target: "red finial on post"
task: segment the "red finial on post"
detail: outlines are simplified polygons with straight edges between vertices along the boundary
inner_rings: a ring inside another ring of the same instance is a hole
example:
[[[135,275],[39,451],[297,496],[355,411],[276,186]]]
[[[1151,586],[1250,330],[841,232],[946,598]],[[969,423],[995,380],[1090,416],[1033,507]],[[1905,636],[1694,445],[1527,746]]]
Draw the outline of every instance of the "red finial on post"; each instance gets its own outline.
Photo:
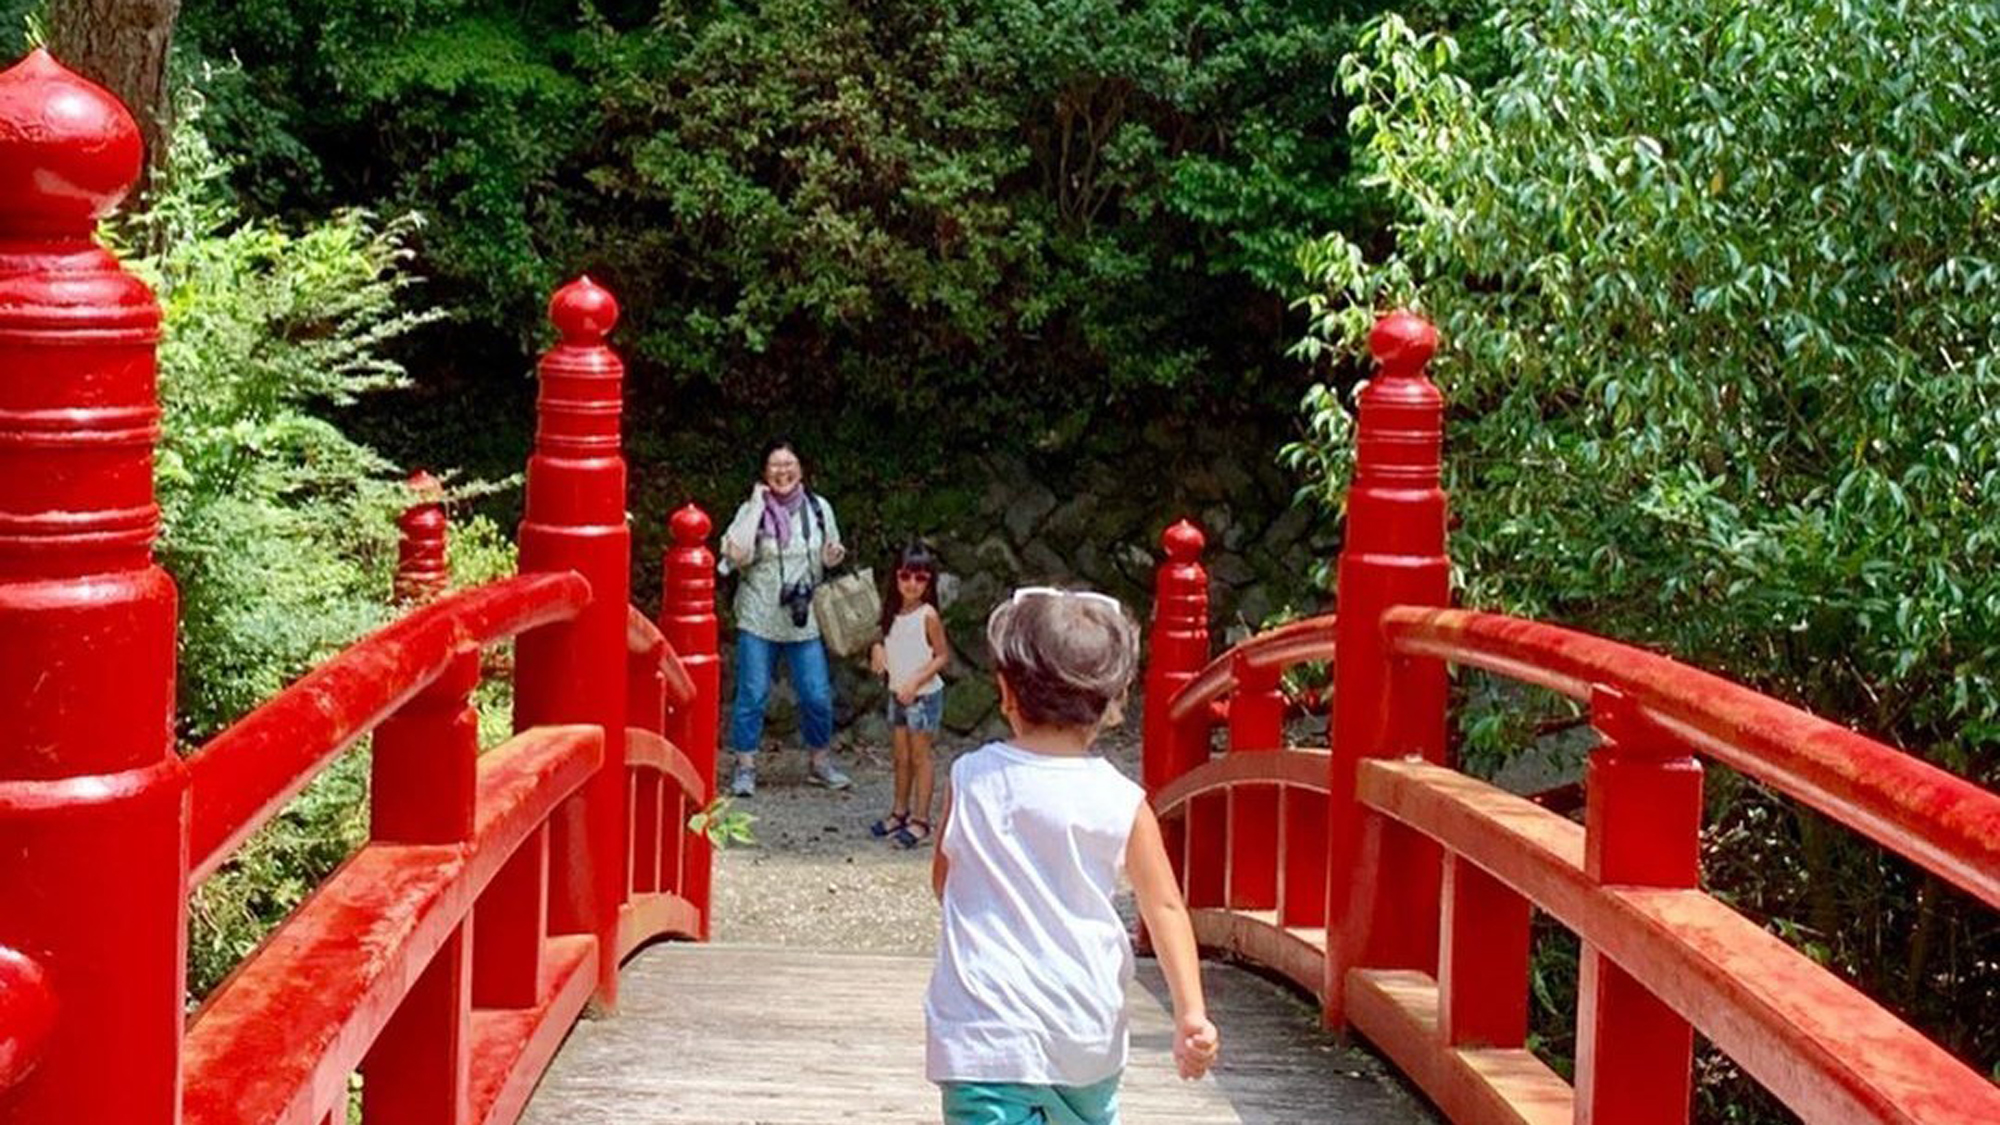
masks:
[[[1160,541],[1167,557],[1157,570],[1154,612],[1148,647],[1143,723],[1142,770],[1147,789],[1153,793],[1208,759],[1207,715],[1176,725],[1168,717],[1173,695],[1196,676],[1209,659],[1208,605],[1209,577],[1199,558],[1207,540],[1198,526],[1183,518],[1164,530]]]
[[[92,240],[94,222],[117,206],[140,172],[141,144],[132,116],[109,94],[38,51],[0,75],[0,639],[0,904],[0,946],[9,950],[0,991],[25,988],[22,1002],[46,1011],[49,989],[61,1013],[34,1060],[21,1040],[0,1043],[19,1086],[0,1094],[8,1121],[24,1125],[95,1121],[173,1121],[179,1114],[186,897],[184,776],[172,746],[176,591],[150,555],[159,520],[151,469],[159,422],[155,353],[161,312],[149,289]]]
[[[581,722],[603,727],[607,740],[604,764],[596,777],[551,819],[550,927],[555,934],[594,933],[600,953],[596,1002],[602,1009],[615,1005],[619,910],[625,899],[628,804],[623,743],[627,717],[627,628],[629,620],[630,532],[626,520],[626,468],[621,449],[623,363],[603,341],[618,320],[618,304],[610,293],[585,276],[559,289],[551,299],[548,312],[562,339],[541,359],[537,433],[526,480],[526,512],[518,534],[522,573],[574,570],[589,580],[593,600],[573,623],[528,633],[517,641],[515,726]]]
[[[396,520],[400,531],[398,563],[394,580],[394,598],[401,605],[416,605],[435,600],[449,587],[448,541],[449,527],[442,503],[443,488],[436,478],[423,470],[412,473],[406,482],[414,500]]]
[[[721,712],[719,647],[715,587],[715,556],[707,544],[714,525],[705,511],[691,503],[675,511],[668,522],[673,542],[663,560],[663,604],[659,624],[662,633],[676,650],[697,691],[694,702],[670,715],[670,736],[682,747],[702,782],[706,796],[714,796]],[[702,938],[709,934],[713,850],[704,835],[691,840],[685,857],[686,879],[682,893],[700,912]]]
[[[1334,708],[1330,731],[1329,862],[1334,884],[1328,907],[1338,923],[1329,927],[1325,1013],[1330,1024],[1343,1023],[1345,975],[1354,966],[1436,970],[1441,864],[1435,847],[1363,810],[1355,801],[1356,769],[1360,759],[1417,753],[1437,760],[1444,748],[1446,682],[1443,664],[1432,659],[1391,665],[1380,627],[1383,612],[1395,605],[1445,606],[1449,598],[1445,495],[1441,487],[1443,398],[1424,370],[1438,344],[1433,326],[1407,310],[1382,316],[1370,335],[1370,348],[1382,371],[1359,396],[1355,472],[1349,492],[1346,532],[1338,569]],[[1356,867],[1366,855],[1377,858],[1366,870]],[[1381,837],[1364,846],[1364,832]]]
[[[134,185],[143,168],[143,143],[136,123],[127,109],[110,92],[58,63],[46,49],[37,49],[0,76],[0,148],[8,158],[0,162],[0,229],[11,235],[54,235],[88,241],[97,220],[111,213]]]

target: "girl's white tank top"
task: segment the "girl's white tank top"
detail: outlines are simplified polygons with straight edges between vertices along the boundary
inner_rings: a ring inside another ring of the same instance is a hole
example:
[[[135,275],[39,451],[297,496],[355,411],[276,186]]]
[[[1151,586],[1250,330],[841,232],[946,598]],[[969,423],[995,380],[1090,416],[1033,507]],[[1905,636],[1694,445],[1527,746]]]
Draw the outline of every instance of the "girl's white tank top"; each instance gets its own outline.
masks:
[[[1144,791],[1101,758],[1044,756],[996,741],[958,759],[951,771],[951,809],[939,846],[949,863],[938,956],[926,998],[927,1076],[934,1081],[996,1081],[1079,1086],[1104,1081],[1126,1065],[1128,1029],[1125,994],[1133,972],[1132,947],[1113,900],[1123,875],[1126,846]]]
[[[934,610],[926,605],[916,611],[898,614],[893,620],[884,642],[887,668],[891,686],[902,682],[935,657],[926,630],[926,619]],[[923,697],[944,687],[941,677],[935,673],[919,687],[916,694]]]

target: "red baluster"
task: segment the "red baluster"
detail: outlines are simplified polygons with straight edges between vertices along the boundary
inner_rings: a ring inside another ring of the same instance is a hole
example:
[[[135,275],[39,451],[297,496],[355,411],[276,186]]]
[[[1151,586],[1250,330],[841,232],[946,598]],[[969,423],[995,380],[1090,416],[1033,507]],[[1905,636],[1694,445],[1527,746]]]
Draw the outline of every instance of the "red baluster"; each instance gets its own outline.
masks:
[[[479,719],[469,700],[480,676],[477,648],[462,651],[439,679],[377,728],[373,738],[371,782],[371,838],[383,843],[432,844],[470,841],[474,829]],[[463,926],[441,947],[371,1047],[363,1063],[363,1119],[366,1125],[454,1125],[469,1121],[469,1051],[471,992],[470,951]]]
[[[1228,899],[1231,908],[1243,910],[1270,910],[1278,907],[1280,810],[1277,787],[1268,785],[1236,785],[1229,793],[1230,849]],[[1240,655],[1233,660],[1236,685],[1229,703],[1228,734],[1230,753],[1272,752],[1282,748],[1285,701],[1279,689],[1280,675],[1276,667],[1256,667]]]
[[[1356,966],[1434,970],[1436,962],[1440,865],[1436,849],[1412,832],[1363,812],[1355,803],[1356,768],[1360,759],[1417,752],[1438,761],[1444,747],[1446,684],[1442,663],[1430,660],[1404,662],[1392,670],[1380,628],[1381,614],[1392,605],[1447,605],[1446,498],[1440,485],[1443,398],[1424,370],[1436,347],[1436,330],[1409,312],[1383,316],[1371,334],[1370,348],[1381,369],[1359,398],[1355,475],[1349,492],[1346,536],[1338,568],[1335,680],[1328,813],[1330,909],[1340,914],[1329,930],[1325,1014],[1330,1025],[1343,1023],[1345,972]]]
[[[1153,619],[1149,638],[1142,739],[1142,770],[1147,791],[1155,793],[1184,773],[1205,762],[1209,756],[1207,716],[1176,725],[1167,718],[1172,696],[1196,676],[1209,659],[1208,606],[1209,576],[1199,560],[1206,540],[1198,526],[1183,518],[1162,533],[1162,546],[1168,558],[1158,568]]]
[[[1517,1048],[1525,1043],[1528,1008],[1531,910],[1528,901],[1463,857],[1448,854],[1444,857],[1442,941],[1438,982],[1441,998],[1440,1032],[1448,1045]]]
[[[1177,724],[1169,718],[1173,696],[1196,677],[1209,658],[1208,611],[1209,576],[1199,560],[1206,539],[1198,527],[1183,518],[1162,533],[1162,547],[1166,555],[1157,572],[1153,617],[1148,644],[1142,737],[1142,775],[1151,795],[1209,758],[1210,718],[1205,712]],[[1191,801],[1182,817],[1162,823],[1164,841],[1191,905],[1218,906],[1226,893],[1226,798],[1201,798]]]
[[[1586,771],[1586,874],[1597,883],[1690,889],[1698,884],[1703,771],[1699,762],[1620,692],[1598,687],[1591,700],[1592,723],[1602,737]],[[1616,965],[1588,945],[1583,950],[1579,988],[1576,1100],[1578,1125],[1682,1125],[1689,1120],[1692,1032],[1688,1024]]]
[[[161,431],[155,355],[161,313],[151,291],[92,240],[96,221],[117,206],[140,172],[142,151],[135,122],[115,98],[38,50],[0,76],[0,947],[8,965],[0,983],[44,981],[43,998],[4,1001],[56,1013],[45,1037],[0,1042],[0,1085],[19,1079],[0,1099],[11,1125],[176,1121],[179,1113],[187,881],[185,781],[173,747],[176,590],[150,554],[159,523],[151,461]]]
[[[549,893],[549,922],[552,932],[593,934],[599,942],[597,1006],[616,1006],[618,918],[624,900],[628,831],[624,745],[630,534],[625,518],[626,474],[620,439],[623,363],[603,342],[619,316],[613,295],[585,277],[556,292],[549,309],[562,340],[541,359],[537,433],[526,480],[526,512],[518,537],[522,573],[574,570],[590,581],[592,601],[575,621],[525,634],[517,643],[515,721],[517,728],[558,723],[587,723],[604,727],[608,750],[600,772],[550,819],[553,883]]]
[[[720,671],[715,592],[715,557],[706,543],[713,527],[709,515],[690,503],[675,512],[669,520],[673,543],[664,560],[661,630],[676,651],[696,688],[696,700],[669,716],[669,736],[686,752],[708,795],[714,793],[720,724]],[[681,892],[700,912],[703,940],[708,937],[711,895],[712,847],[703,836],[685,841]],[[682,833],[693,810],[684,802],[668,802],[669,834]]]
[[[451,581],[447,554],[448,522],[442,504],[442,485],[428,473],[418,469],[410,475],[406,484],[414,499],[397,520],[400,531],[398,561],[393,585],[394,599],[401,605],[418,605],[434,600],[445,592]]]

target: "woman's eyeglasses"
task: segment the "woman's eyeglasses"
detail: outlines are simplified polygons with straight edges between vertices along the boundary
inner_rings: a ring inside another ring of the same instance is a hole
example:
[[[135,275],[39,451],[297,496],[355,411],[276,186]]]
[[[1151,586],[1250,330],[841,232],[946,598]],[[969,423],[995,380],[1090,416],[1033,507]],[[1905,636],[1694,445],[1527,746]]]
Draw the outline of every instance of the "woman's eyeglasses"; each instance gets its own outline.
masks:
[[[1029,597],[1075,597],[1106,606],[1116,612],[1123,613],[1125,608],[1116,598],[1096,591],[1084,590],[1068,590],[1047,586],[1028,586],[1015,589],[1011,597],[1011,604],[1018,604]]]
[[[904,568],[899,568],[896,572],[897,579],[903,581],[910,581],[921,580],[927,582],[932,578],[932,573],[927,570]]]

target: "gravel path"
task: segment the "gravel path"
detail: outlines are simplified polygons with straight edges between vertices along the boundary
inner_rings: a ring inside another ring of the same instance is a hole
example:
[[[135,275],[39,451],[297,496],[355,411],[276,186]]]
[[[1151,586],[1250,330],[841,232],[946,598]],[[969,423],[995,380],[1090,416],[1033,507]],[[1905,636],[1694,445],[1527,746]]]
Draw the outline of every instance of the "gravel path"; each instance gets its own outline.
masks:
[[[889,747],[864,745],[835,755],[854,780],[852,789],[834,793],[805,783],[806,754],[798,750],[761,753],[757,795],[736,805],[754,817],[755,845],[721,848],[716,855],[712,932],[715,941],[862,952],[928,952],[934,949],[940,915],[930,887],[931,846],[905,850],[869,835],[868,826],[890,810],[894,777]],[[1129,777],[1138,778],[1137,740],[1130,731],[1117,731],[1100,747]],[[946,736],[934,750],[940,804],[952,761],[978,743]],[[725,753],[718,773],[726,785],[730,757]]]

